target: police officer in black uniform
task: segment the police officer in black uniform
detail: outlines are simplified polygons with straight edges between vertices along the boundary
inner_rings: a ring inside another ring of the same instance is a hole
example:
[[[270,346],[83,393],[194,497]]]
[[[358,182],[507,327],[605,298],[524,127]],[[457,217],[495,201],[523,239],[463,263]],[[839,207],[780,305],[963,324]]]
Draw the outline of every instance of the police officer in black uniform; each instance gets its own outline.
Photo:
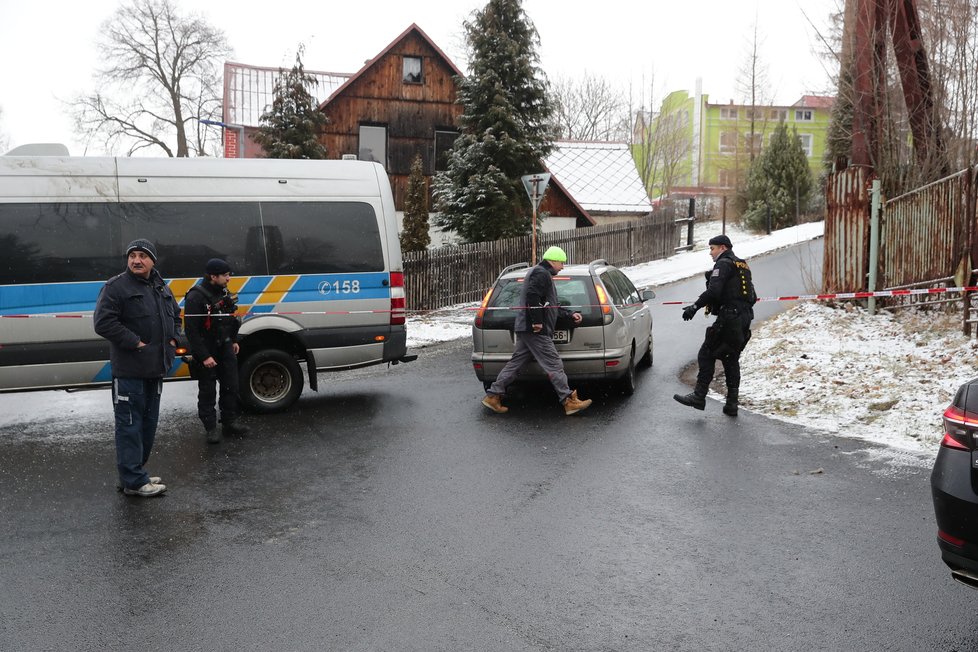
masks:
[[[714,324],[707,328],[705,339],[698,353],[698,373],[694,392],[684,395],[674,394],[674,400],[700,410],[705,410],[705,398],[714,375],[717,358],[722,362],[727,386],[727,396],[723,411],[727,416],[737,416],[740,378],[740,355],[751,336],[750,325],[753,318],[753,306],[757,300],[750,269],[746,261],[734,255],[730,239],[725,235],[719,235],[709,239],[710,253],[715,263],[711,272],[707,272],[707,288],[693,304],[683,308],[683,320],[692,320],[698,310],[705,306],[716,318]]]
[[[220,442],[221,434],[217,428],[217,383],[220,387],[219,405],[223,434],[245,435],[250,429],[239,423],[237,355],[239,351],[238,337],[239,321],[234,315],[237,308],[236,298],[226,289],[232,273],[227,261],[215,258],[207,261],[203,280],[188,291],[185,302],[185,329],[193,358],[193,375],[198,379],[198,414],[206,431],[206,441],[212,444]]]

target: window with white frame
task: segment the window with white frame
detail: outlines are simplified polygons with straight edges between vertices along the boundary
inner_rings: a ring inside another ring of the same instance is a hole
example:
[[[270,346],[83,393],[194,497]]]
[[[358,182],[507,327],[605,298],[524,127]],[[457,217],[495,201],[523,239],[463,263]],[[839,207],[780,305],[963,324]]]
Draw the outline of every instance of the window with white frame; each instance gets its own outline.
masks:
[[[805,153],[806,157],[811,157],[813,153],[813,138],[812,134],[798,134],[797,136]]]
[[[804,109],[800,110],[795,110],[795,120],[798,121],[809,122],[814,120],[814,114],[813,110],[809,109]]]
[[[724,107],[720,109],[720,119],[725,120],[736,120],[738,117],[738,112],[737,108],[728,107]]]
[[[771,109],[769,115],[769,119],[773,121],[786,121],[788,117],[788,111],[785,109]]]
[[[723,153],[732,153],[737,151],[737,147],[738,135],[736,131],[730,130],[720,132],[720,137],[719,150]]]

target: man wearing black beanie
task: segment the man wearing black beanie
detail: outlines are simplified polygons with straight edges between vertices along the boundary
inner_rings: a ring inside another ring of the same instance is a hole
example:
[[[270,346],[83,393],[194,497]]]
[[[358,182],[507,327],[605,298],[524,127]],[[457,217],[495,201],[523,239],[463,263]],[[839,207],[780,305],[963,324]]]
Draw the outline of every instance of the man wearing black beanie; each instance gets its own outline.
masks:
[[[220,443],[222,433],[217,430],[218,418],[217,409],[219,405],[223,434],[245,435],[250,429],[237,422],[239,412],[237,355],[240,350],[238,342],[239,321],[235,314],[237,308],[235,296],[227,289],[232,273],[230,265],[222,259],[214,258],[206,261],[204,278],[187,293],[185,301],[185,328],[193,359],[193,374],[198,382],[198,415],[205,429],[205,440],[211,444]],[[220,388],[220,397],[218,402],[217,384]]]
[[[708,311],[717,317],[715,323],[707,328],[705,339],[697,355],[698,373],[694,391],[685,395],[673,395],[676,401],[699,410],[705,410],[705,399],[714,376],[717,359],[722,362],[727,388],[727,394],[723,412],[729,416],[737,416],[738,408],[740,375],[740,355],[751,335],[750,326],[753,316],[753,306],[757,300],[750,269],[746,261],[735,256],[728,236],[721,234],[709,239],[710,254],[715,263],[711,272],[707,272],[707,288],[694,303],[683,308],[683,320],[690,321],[701,307],[708,307]]]
[[[180,331],[180,311],[173,294],[156,268],[157,254],[155,246],[148,240],[136,239],[126,247],[127,270],[107,281],[99,293],[93,317],[95,332],[109,341],[119,487],[127,495],[145,497],[158,496],[167,490],[159,476],[149,476],[144,469],[153,447],[158,421],[163,379],[174,365],[176,338]]]

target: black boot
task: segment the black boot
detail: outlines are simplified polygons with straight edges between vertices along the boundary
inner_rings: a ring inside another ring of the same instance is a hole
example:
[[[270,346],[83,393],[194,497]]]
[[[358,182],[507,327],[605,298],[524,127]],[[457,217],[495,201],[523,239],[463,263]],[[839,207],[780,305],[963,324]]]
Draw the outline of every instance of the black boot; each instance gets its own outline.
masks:
[[[221,433],[215,425],[211,427],[206,429],[205,437],[208,444],[218,444],[221,440]]]
[[[223,430],[225,435],[229,435],[242,436],[246,435],[250,432],[250,428],[235,421],[231,421],[223,424]]]
[[[738,410],[739,388],[732,388],[728,387],[727,390],[726,401],[723,410],[724,414],[735,418],[738,414]]]
[[[697,384],[691,393],[684,395],[675,394],[673,398],[678,402],[684,405],[692,407],[699,410],[705,410],[705,400],[708,388]]]

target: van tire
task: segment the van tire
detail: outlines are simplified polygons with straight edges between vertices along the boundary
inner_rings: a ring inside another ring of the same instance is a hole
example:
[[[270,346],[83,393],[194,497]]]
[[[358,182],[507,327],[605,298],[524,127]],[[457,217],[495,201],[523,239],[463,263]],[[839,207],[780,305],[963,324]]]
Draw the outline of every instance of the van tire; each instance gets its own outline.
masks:
[[[618,380],[618,388],[621,393],[626,396],[630,396],[634,393],[636,386],[636,373],[634,355],[634,348],[632,348],[629,358],[625,374]]]
[[[243,406],[247,411],[257,413],[272,413],[284,411],[296,402],[303,389],[303,375],[298,361],[287,352],[277,349],[263,349],[255,352],[239,363],[240,398]]]

